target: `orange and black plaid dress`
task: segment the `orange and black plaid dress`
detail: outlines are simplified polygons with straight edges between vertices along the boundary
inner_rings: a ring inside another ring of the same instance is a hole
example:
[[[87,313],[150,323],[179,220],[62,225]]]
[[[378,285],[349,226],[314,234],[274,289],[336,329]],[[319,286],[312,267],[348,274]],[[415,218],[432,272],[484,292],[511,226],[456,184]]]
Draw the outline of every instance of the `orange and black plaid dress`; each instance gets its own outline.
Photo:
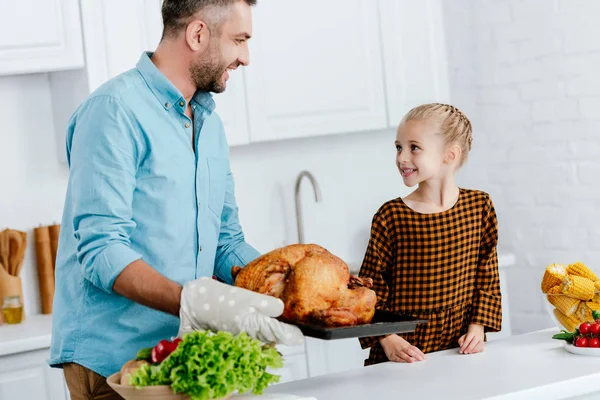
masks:
[[[497,219],[493,204],[488,194],[477,190],[460,189],[459,199],[454,207],[444,212],[432,214],[421,214],[411,209],[399,198],[385,203],[373,217],[370,239],[359,276],[372,278],[378,300],[376,308],[426,319],[430,322],[418,326],[415,332],[400,335],[426,353],[458,347],[458,339],[465,334],[470,323],[483,325],[486,332],[500,331],[501,325],[501,297],[496,246],[498,238]],[[366,366],[389,360],[379,342],[385,336],[360,338],[362,348],[371,348],[369,357],[365,362]]]

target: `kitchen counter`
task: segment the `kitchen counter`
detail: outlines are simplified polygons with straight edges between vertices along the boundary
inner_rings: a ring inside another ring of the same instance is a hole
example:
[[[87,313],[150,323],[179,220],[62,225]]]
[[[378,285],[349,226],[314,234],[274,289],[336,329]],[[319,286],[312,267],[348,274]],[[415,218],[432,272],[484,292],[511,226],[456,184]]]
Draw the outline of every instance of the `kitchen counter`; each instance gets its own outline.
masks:
[[[567,352],[562,341],[550,339],[559,329],[548,329],[487,343],[484,353],[469,355],[459,355],[456,350],[451,350],[428,354],[425,361],[411,364],[394,363],[390,362],[333,374],[277,385],[267,389],[268,393],[286,393],[314,397],[318,400],[350,400],[412,398],[456,400],[492,399],[496,400],[571,399],[577,396],[589,395],[581,399],[600,398],[600,357],[579,356]]]
[[[51,343],[52,315],[35,315],[33,316],[28,316],[22,323],[13,325],[5,324],[0,326],[0,356],[15,354],[23,352],[49,348]]]

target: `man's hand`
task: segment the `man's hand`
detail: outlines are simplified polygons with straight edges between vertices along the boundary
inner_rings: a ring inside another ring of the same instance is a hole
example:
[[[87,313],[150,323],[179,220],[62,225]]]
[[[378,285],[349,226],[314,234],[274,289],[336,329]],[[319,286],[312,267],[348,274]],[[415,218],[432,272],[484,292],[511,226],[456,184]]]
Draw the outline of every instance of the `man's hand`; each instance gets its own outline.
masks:
[[[482,325],[474,324],[470,324],[467,333],[459,338],[458,343],[460,347],[459,352],[461,354],[472,354],[482,352],[484,351],[484,328]]]
[[[394,334],[379,341],[384,350],[386,355],[390,361],[411,363],[415,361],[421,361],[425,359],[425,356],[420,349],[412,345],[407,341],[401,337],[395,334]]]
[[[263,342],[273,342],[288,345],[297,345],[303,343],[304,337],[298,327],[280,322],[274,318],[282,314],[285,305],[280,299],[250,291],[246,289],[234,287],[209,278],[201,278],[185,284],[181,293],[180,325],[179,336],[192,330],[203,329],[214,331],[226,331],[236,334],[244,331],[250,336]]]

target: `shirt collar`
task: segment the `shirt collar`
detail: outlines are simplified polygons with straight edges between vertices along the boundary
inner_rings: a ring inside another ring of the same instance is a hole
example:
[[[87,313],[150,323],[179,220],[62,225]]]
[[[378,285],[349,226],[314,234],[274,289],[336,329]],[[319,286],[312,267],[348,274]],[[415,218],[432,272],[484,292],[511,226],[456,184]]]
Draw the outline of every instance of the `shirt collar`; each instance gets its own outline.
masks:
[[[144,52],[137,63],[136,67],[148,85],[150,89],[165,109],[169,109],[174,106],[180,106],[181,101],[185,103],[185,99],[181,93],[164,75],[154,64],[151,59],[153,52]],[[192,100],[211,113],[215,107],[215,103],[211,93],[198,91],[193,96]]]

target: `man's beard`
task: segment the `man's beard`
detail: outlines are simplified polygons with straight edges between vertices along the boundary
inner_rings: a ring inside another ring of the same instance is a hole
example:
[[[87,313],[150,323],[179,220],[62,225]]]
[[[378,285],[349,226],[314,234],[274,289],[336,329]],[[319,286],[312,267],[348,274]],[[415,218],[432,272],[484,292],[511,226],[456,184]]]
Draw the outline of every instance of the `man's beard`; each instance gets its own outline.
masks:
[[[226,89],[226,84],[221,79],[224,72],[227,69],[227,65],[223,65],[217,48],[211,46],[211,48],[197,64],[190,66],[190,73],[193,81],[198,91],[218,93],[222,93]]]

